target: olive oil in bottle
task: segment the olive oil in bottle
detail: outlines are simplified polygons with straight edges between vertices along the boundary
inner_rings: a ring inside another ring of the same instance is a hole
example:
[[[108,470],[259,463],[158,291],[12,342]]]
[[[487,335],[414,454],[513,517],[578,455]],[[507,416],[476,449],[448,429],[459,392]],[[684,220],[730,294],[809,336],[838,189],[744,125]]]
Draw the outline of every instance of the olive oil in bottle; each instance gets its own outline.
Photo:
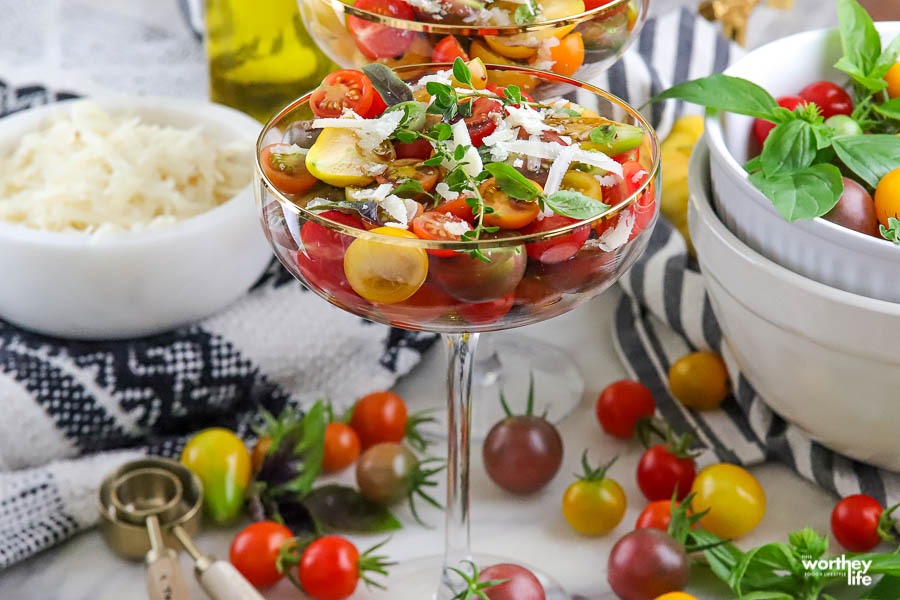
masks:
[[[291,101],[317,86],[326,75],[338,67],[315,45],[305,28],[299,13],[298,0],[206,0],[206,46],[209,64],[210,100],[236,108],[264,122]]]

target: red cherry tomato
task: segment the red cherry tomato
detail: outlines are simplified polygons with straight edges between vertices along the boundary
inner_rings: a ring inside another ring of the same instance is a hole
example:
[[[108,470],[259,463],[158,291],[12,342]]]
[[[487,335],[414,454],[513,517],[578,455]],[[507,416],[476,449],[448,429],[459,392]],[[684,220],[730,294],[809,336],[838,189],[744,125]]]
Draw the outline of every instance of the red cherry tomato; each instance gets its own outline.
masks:
[[[588,239],[590,232],[590,226],[583,226],[575,229],[570,233],[545,241],[526,244],[526,251],[529,258],[548,264],[558,263],[567,260],[576,254]],[[578,220],[555,214],[554,215],[533,221],[519,231],[523,235],[530,235],[560,228],[577,222]]]
[[[284,525],[270,521],[262,521],[251,524],[236,535],[230,547],[229,558],[234,567],[253,585],[259,588],[271,586],[278,582],[284,575],[277,570],[276,563],[281,546],[287,541],[294,537],[291,531]]]
[[[435,211],[429,211],[415,218],[412,223],[413,232],[421,239],[451,241],[457,241],[461,240],[461,234],[451,233],[446,227],[465,227],[468,231],[471,227],[468,222],[455,216]],[[457,254],[453,249],[430,249],[426,251],[434,256],[445,257],[451,257]]]
[[[690,492],[695,476],[695,464],[693,458],[677,456],[663,444],[657,444],[646,451],[640,460],[637,469],[637,482],[640,489],[648,500],[664,500],[671,499],[677,488],[677,497],[680,501]]]
[[[635,162],[639,161],[640,155],[640,148],[638,147],[631,150],[621,154],[611,157],[616,161],[622,164],[629,161],[633,161]]]
[[[416,32],[383,25],[354,16],[348,16],[347,21],[348,29],[354,37],[357,46],[364,56],[370,59],[391,58],[403,56],[412,44],[416,36]],[[411,6],[402,0],[356,0],[354,6],[359,9],[389,17],[412,21],[416,19],[415,12]]]
[[[323,118],[337,118],[341,116],[344,109],[351,109],[364,118],[370,118],[374,99],[378,95],[367,76],[359,70],[339,70],[328,75],[313,93],[310,99],[310,106],[315,116]]]
[[[379,305],[380,312],[390,320],[391,324],[397,326],[419,326],[444,315],[448,315],[456,309],[459,301],[448,295],[437,287],[426,282],[419,289],[415,294],[406,300],[396,303]]]
[[[426,160],[431,157],[433,150],[432,143],[425,139],[418,139],[410,143],[405,143],[397,141],[393,143],[397,160],[404,159],[413,159]]]
[[[343,600],[353,594],[359,581],[359,552],[351,542],[338,536],[325,536],[315,541],[307,547],[301,558],[298,569],[299,579],[303,589],[308,595],[316,600]]]
[[[457,39],[452,35],[448,35],[436,44],[433,50],[432,57],[432,62],[439,63],[448,62],[453,63],[457,57],[461,58],[464,62],[468,62],[469,58]]]
[[[370,394],[362,398],[356,403],[352,415],[350,425],[358,434],[363,450],[381,442],[401,442],[406,435],[407,415],[407,408],[402,398],[393,392],[387,391],[382,391]]]
[[[504,583],[488,587],[483,592],[489,600],[546,600],[545,592],[539,580],[531,571],[515,564],[503,563],[485,568],[478,576],[478,582],[503,581]]]
[[[822,112],[822,116],[826,119],[838,114],[850,116],[853,111],[853,103],[849,94],[842,88],[836,84],[828,81],[819,81],[805,87],[799,94],[800,97],[819,106]]]
[[[449,213],[472,224],[474,223],[475,217],[471,208],[468,204],[465,197],[461,195],[455,199],[445,201],[435,208],[435,212],[444,213]]]
[[[383,99],[377,90],[375,90],[372,105],[369,110],[366,118],[374,118],[379,116],[386,110],[387,106]]]
[[[655,191],[652,183],[646,190],[635,202],[630,209],[635,218],[629,238],[629,241],[633,239],[645,229],[651,222],[655,213],[656,205]],[[626,160],[623,164],[623,176],[626,194],[631,195],[637,191],[649,177],[649,173],[640,163]]]
[[[670,499],[665,500],[658,500],[650,502],[641,512],[635,524],[635,529],[652,528],[667,532],[671,521],[671,516],[672,504]]]
[[[604,389],[599,396],[596,403],[596,411],[597,417],[602,427],[607,434],[621,438],[631,438],[634,434],[636,425],[639,419],[653,416],[655,409],[654,399],[650,390],[638,382],[631,380],[621,380],[611,384]]]
[[[852,552],[867,552],[877,546],[882,540],[878,528],[884,509],[878,501],[870,496],[863,494],[855,494],[847,497],[838,502],[832,513],[831,520],[832,532],[839,543],[848,550]]]
[[[350,426],[337,422],[326,425],[322,464],[323,471],[334,472],[344,469],[355,461],[360,452],[360,442],[358,434]]]
[[[324,261],[342,261],[346,248],[353,242],[353,238],[308,220],[301,229],[300,236],[306,254],[312,259]],[[363,223],[359,217],[335,211],[325,211],[319,216],[348,226],[363,229]]]
[[[767,120],[756,118],[753,125],[754,134],[760,146],[762,146],[775,125]],[[778,105],[789,110],[793,111],[799,106],[807,104],[807,100],[799,96],[784,96],[777,99]]]
[[[296,260],[298,269],[305,280],[306,285],[326,294],[338,302],[348,307],[360,309],[369,306],[369,303],[355,292],[350,284],[342,267],[342,261],[322,260],[310,257],[301,249],[296,254]]]
[[[493,133],[497,126],[491,114],[502,114],[502,105],[499,101],[484,97],[479,97],[474,100],[472,108],[472,115],[465,118],[465,122],[468,129],[470,138],[473,146],[476,147],[483,145],[483,139]]]
[[[464,303],[459,305],[457,309],[457,313],[470,324],[479,325],[492,323],[497,321],[509,312],[514,304],[515,298],[515,293],[511,292],[505,296],[490,301],[477,303]]]

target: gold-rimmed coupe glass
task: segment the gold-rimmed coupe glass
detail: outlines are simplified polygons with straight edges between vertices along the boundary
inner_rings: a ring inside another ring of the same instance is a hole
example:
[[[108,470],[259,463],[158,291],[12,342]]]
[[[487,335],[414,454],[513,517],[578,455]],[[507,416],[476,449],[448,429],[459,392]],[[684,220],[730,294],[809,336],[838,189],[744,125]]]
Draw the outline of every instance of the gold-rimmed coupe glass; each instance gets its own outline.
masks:
[[[485,565],[469,548],[469,479],[472,361],[480,333],[528,325],[563,314],[609,288],[643,253],[658,216],[659,150],[655,132],[639,113],[617,97],[583,82],[517,67],[494,67],[509,74],[536,77],[559,88],[602,117],[642,128],[645,133],[637,159],[648,177],[632,192],[623,179],[609,188],[604,198],[610,209],[597,217],[533,235],[494,236],[473,241],[445,242],[394,236],[347,226],[304,208],[298,198],[281,192],[267,179],[257,159],[254,187],[255,198],[264,231],[278,259],[302,283],[330,303],[366,319],[403,328],[440,333],[447,351],[447,489],[445,546],[443,556],[404,563],[388,581],[389,593],[371,592],[366,598],[450,600],[456,593],[445,566],[457,567],[468,558]],[[292,141],[292,124],[313,118],[306,95],[286,107],[265,126],[257,143],[257,155],[267,144]],[[404,301],[388,303],[372,302],[357,294],[347,277],[388,290],[419,285],[417,292]],[[411,80],[450,66],[445,64],[395,68],[401,78]],[[549,600],[569,598],[559,585],[537,569]],[[472,258],[465,252],[477,249],[492,260],[488,263]]]
[[[453,14],[446,15],[439,23],[420,19],[398,18],[359,8],[341,0],[299,0],[302,18],[311,36],[329,57],[344,68],[358,68],[375,60],[393,67],[453,59],[435,57],[435,48],[449,36],[453,36],[470,58],[480,58],[487,64],[530,67],[589,80],[615,63],[637,37],[646,19],[650,0],[610,0],[586,10],[581,0],[548,0],[543,3],[548,13],[562,16],[528,24],[508,24],[498,25],[480,22],[483,18],[455,19]],[[573,33],[581,39],[571,42],[584,48],[581,64],[565,61],[555,65],[551,53]],[[492,83],[502,86],[514,83],[528,93],[542,80],[533,78],[522,78],[518,73],[493,73]],[[377,43],[377,36],[384,36],[386,43]]]

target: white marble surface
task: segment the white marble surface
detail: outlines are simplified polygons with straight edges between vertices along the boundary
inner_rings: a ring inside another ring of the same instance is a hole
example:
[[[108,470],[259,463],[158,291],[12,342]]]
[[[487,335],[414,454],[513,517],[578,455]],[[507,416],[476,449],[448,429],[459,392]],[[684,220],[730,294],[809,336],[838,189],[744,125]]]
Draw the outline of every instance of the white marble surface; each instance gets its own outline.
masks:
[[[634,480],[634,470],[642,449],[635,442],[621,442],[602,433],[593,414],[593,400],[606,384],[626,375],[611,346],[611,316],[620,293],[616,289],[567,315],[520,331],[567,347],[576,359],[587,383],[583,404],[559,427],[567,444],[565,463],[556,479],[536,496],[523,499],[508,496],[486,478],[478,451],[473,452],[472,511],[473,547],[476,551],[514,557],[520,561],[538,565],[564,583],[570,591],[590,598],[606,598],[605,563],[613,543],[632,527],[645,502]],[[142,600],[145,596],[142,566],[112,557],[97,534],[91,531],[0,574],[0,600]],[[588,538],[577,535],[564,522],[559,507],[562,493],[571,480],[582,448],[590,448],[594,457],[621,455],[610,473],[624,488],[629,500],[627,516],[616,530],[604,537]],[[740,541],[743,546],[783,539],[787,532],[808,525],[827,532],[830,510],[835,499],[778,465],[765,465],[752,469],[768,493],[768,511],[760,528]],[[441,551],[442,528],[426,529],[414,523],[404,508],[398,511],[407,528],[393,536],[385,550],[398,561]],[[198,544],[205,551],[224,557],[236,528],[207,530],[198,537]],[[724,588],[701,577],[692,591],[704,600],[728,597]],[[439,378],[443,350],[438,346],[422,368],[433,374],[436,394],[443,393]],[[285,600],[301,596],[285,582],[266,593],[267,600]],[[437,510],[424,510],[424,519],[437,525],[442,519]],[[408,397],[413,406],[430,402],[430,398]],[[374,543],[377,537],[356,539],[361,547]],[[192,597],[203,598],[199,588],[194,586]],[[351,472],[337,478],[352,481]],[[183,557],[185,571],[189,569],[187,558]],[[353,597],[362,600],[364,593]]]

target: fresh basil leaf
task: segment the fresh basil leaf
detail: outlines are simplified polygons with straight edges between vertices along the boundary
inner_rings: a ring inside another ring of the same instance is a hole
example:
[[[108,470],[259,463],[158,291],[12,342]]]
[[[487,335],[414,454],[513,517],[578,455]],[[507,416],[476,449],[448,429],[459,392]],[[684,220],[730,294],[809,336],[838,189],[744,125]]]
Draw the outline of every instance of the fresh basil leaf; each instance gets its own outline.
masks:
[[[428,166],[438,166],[442,164],[444,159],[441,155],[438,154],[424,161],[423,160],[423,165]]]
[[[609,124],[605,124],[591,130],[589,137],[592,142],[598,145],[606,145],[610,144],[615,140],[617,131],[616,130],[616,126]]]
[[[575,191],[561,190],[544,198],[544,202],[556,213],[565,216],[579,220],[584,220],[592,218],[605,212],[611,207],[593,198]]]
[[[816,147],[817,150],[821,150],[830,147],[835,133],[834,129],[822,123],[816,123],[811,126],[813,134],[815,135]]]
[[[472,82],[472,77],[470,69],[460,57],[457,56],[453,64],[453,75],[456,80],[462,84],[471,86]]]
[[[762,172],[751,174],[749,179],[773,204],[780,214],[787,220],[791,222],[801,219],[810,219],[824,215],[836,205],[843,191],[843,183],[840,170],[832,164],[817,164],[798,171],[767,177]]]
[[[750,173],[761,170],[762,168],[762,159],[759,155],[747,161],[743,166],[744,170]]]
[[[875,134],[871,135],[841,136],[834,138],[832,145],[843,164],[873,188],[877,187],[880,180],[889,172],[900,167],[900,137],[887,134]]]
[[[818,558],[824,555],[828,550],[829,546],[828,539],[809,527],[790,533],[788,539],[790,544],[796,551],[798,555],[809,558]]]
[[[869,570],[869,574],[882,574],[894,576],[900,576],[900,554],[896,553],[883,554],[881,553],[868,553],[864,554],[852,555],[852,559],[860,560],[873,561]]]
[[[394,137],[402,143],[407,143],[407,144],[415,142],[418,138],[418,135],[414,132],[406,130],[399,130],[394,133]]]
[[[414,100],[413,93],[410,87],[403,81],[388,67],[377,63],[373,63],[362,67],[362,70],[368,77],[376,91],[378,92],[387,106],[391,106],[400,103]]]
[[[888,228],[881,224],[879,227],[880,233],[883,238],[894,243],[895,244],[900,245],[900,220],[894,217],[888,217]]]
[[[430,135],[440,141],[445,141],[449,139],[452,135],[452,129],[450,125],[446,123],[437,123],[431,128]]]
[[[555,108],[554,111],[570,117],[577,118],[583,116],[579,112],[570,108],[565,107],[561,108]]]
[[[774,98],[764,88],[744,79],[719,74],[715,74],[705,78],[689,81],[675,86],[651,98],[652,102],[673,98],[715,109],[766,119],[771,117],[778,106]]]
[[[319,530],[323,533],[339,532],[358,533],[377,533],[401,529],[403,524],[385,507],[369,500],[363,496],[354,488],[333,484],[329,484],[313,490],[301,500],[315,520]]]
[[[897,62],[898,56],[900,56],[900,34],[891,41],[891,42],[880,55],[869,75],[871,77],[880,79],[884,77],[893,65]]]
[[[787,544],[775,542],[754,548],[746,552],[732,571],[727,582],[730,588],[737,592],[742,590],[744,578],[748,571],[755,570],[771,570],[791,572],[793,567],[791,549]]]
[[[837,8],[840,34],[844,57],[849,63],[856,65],[860,72],[867,75],[872,71],[882,54],[881,41],[880,37],[872,19],[863,7],[855,0],[837,0]]]
[[[500,190],[517,200],[528,201],[534,200],[541,192],[536,186],[513,167],[505,163],[494,162],[487,164],[484,168],[494,177]]]
[[[787,593],[775,591],[756,591],[741,595],[741,600],[796,600],[794,596]]]
[[[411,198],[424,193],[424,189],[420,182],[414,179],[407,179],[392,190],[392,194],[402,197],[409,197]]]
[[[803,169],[811,165],[816,155],[817,149],[816,138],[810,124],[804,121],[794,120],[776,126],[771,132],[765,142],[760,156],[763,173],[768,177],[784,173],[789,173]]]
[[[900,577],[894,576],[885,576],[871,589],[865,592],[859,600],[895,600],[900,597]]]
[[[812,164],[824,164],[833,163],[836,156],[836,154],[832,146],[819,150]]]
[[[879,113],[889,118],[900,120],[900,98],[896,98],[879,105],[875,105],[874,109]]]
[[[848,74],[856,83],[864,88],[869,92],[873,94],[882,90],[888,86],[883,78],[875,78],[868,75],[860,69],[860,67],[844,56],[834,64],[835,68]]]

